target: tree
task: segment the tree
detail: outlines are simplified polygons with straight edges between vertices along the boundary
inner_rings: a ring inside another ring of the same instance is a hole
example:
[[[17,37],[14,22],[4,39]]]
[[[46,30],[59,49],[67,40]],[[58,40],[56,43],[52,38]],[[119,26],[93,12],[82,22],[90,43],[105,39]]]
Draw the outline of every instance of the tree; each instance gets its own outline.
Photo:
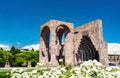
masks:
[[[0,50],[0,67],[3,67],[5,64],[6,59],[7,61],[11,61],[13,57],[13,55],[11,53],[4,50]]]
[[[16,59],[15,60],[17,68],[19,66],[27,66],[26,54],[23,52],[16,54]]]
[[[16,55],[16,60],[15,60],[18,66],[27,66],[28,64],[27,63],[31,62],[33,67],[34,66],[35,66],[38,61],[39,57],[38,59],[39,55],[39,52],[37,51],[22,51],[21,53],[17,54]]]
[[[19,65],[16,63],[16,57],[17,59],[16,54],[19,54],[20,52],[20,50],[16,48],[13,46],[12,46],[10,50],[10,53],[12,53],[13,57],[11,61],[11,66],[15,67]]]
[[[3,57],[3,50],[0,50],[0,67],[4,67],[5,61]]]
[[[5,68],[6,66],[9,67],[10,65],[10,61],[12,61],[13,56],[10,52],[4,51],[4,53],[3,57],[5,61]]]
[[[31,51],[34,51],[34,49],[33,47]]]
[[[3,50],[3,48],[0,48],[0,50]]]
[[[13,56],[14,55],[16,54],[16,49],[13,45],[10,50],[10,54],[11,52]]]
[[[4,51],[3,53],[3,57],[5,60],[9,60],[10,61],[13,57],[13,56],[10,52]]]
[[[39,60],[39,51],[34,51],[32,57],[34,59],[31,60],[32,64],[32,66],[35,66]]]

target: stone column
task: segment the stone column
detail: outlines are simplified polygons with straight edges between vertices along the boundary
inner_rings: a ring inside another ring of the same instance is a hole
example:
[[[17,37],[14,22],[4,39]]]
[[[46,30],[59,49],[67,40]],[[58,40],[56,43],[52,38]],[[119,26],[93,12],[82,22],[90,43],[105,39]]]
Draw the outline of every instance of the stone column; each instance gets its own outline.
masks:
[[[100,45],[102,45],[99,47],[103,49],[100,49],[100,54],[99,52],[100,60],[100,61],[103,65],[108,66],[109,61],[108,60],[108,46],[106,42],[102,41]]]
[[[68,34],[65,39],[64,52],[65,50],[65,64],[66,66],[70,65],[74,66],[74,51],[73,38],[73,33],[72,32],[68,33]]]
[[[76,54],[78,53],[78,48],[79,48],[82,37],[81,31],[76,34],[74,34],[74,60],[76,66],[77,64]]]
[[[52,62],[51,66],[59,66],[59,64],[57,60],[56,56],[58,52],[58,47],[56,43],[57,39],[56,32],[56,23],[50,25],[52,25],[51,28],[52,26],[51,31],[51,43],[50,44],[51,48],[50,46],[51,58],[51,64]]]
[[[41,36],[40,43],[40,49],[39,58],[39,62],[46,64],[48,59],[47,54],[47,53],[44,41]]]

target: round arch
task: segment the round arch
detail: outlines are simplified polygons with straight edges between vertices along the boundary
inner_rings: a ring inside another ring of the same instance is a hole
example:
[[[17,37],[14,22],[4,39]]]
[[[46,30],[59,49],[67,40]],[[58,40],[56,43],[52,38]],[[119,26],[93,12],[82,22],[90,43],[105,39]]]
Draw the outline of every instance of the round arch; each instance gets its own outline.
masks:
[[[90,38],[88,37],[90,36],[82,36],[82,38],[80,44],[78,48],[77,55],[76,53],[77,57],[76,55],[77,60],[77,64],[81,64],[79,62],[81,59],[83,61],[92,60],[97,59],[95,60],[99,61],[99,57],[98,50],[97,52]]]
[[[41,45],[45,47],[45,51],[43,52],[42,50],[42,56],[46,57],[47,58],[47,62],[50,62],[51,58],[50,51],[50,42],[51,38],[50,29],[48,26],[46,26],[41,30],[41,34],[42,42],[40,42],[44,44],[43,45]]]
[[[64,47],[66,43],[65,41],[66,41],[67,36],[70,31],[70,28],[68,26],[64,25],[60,25],[56,28],[57,42],[56,43],[59,47],[58,53],[59,52],[57,59],[59,62],[59,59],[64,59],[64,62],[65,62],[65,56],[64,51]],[[65,63],[64,63],[64,64],[65,64]]]

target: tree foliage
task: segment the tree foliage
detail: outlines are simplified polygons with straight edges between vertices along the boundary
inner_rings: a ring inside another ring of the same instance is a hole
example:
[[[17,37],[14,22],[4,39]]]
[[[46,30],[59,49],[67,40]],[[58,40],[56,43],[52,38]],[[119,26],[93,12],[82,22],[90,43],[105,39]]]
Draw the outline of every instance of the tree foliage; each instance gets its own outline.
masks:
[[[13,57],[13,56],[10,52],[0,49],[0,67],[3,67],[5,63],[6,60],[11,61]]]
[[[38,61],[39,57],[39,51],[34,51],[34,49],[33,49],[30,51],[22,51],[18,49],[13,46],[12,46],[10,50],[11,51],[6,51],[2,49],[0,49],[0,67],[4,67],[6,59],[7,60],[10,62],[10,66],[13,67],[19,67],[24,66],[24,67],[28,65],[28,62],[31,62],[32,66],[35,66]]]
[[[38,58],[39,52],[37,51],[22,51],[21,53],[17,54],[16,55],[16,62],[17,62],[22,66],[26,64],[26,63],[30,61],[31,63],[32,61],[32,66],[36,66],[34,65],[38,62]],[[18,60],[23,59],[20,61]]]

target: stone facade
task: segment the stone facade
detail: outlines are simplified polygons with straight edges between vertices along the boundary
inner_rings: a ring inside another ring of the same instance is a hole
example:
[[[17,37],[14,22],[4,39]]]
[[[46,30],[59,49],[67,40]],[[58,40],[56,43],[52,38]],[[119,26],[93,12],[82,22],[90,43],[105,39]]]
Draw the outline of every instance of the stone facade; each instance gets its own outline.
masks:
[[[96,20],[84,25],[80,26],[79,27],[74,29],[73,24],[71,23],[55,20],[50,20],[41,26],[40,43],[40,49],[39,58],[39,62],[43,62],[45,67],[49,62],[51,62],[51,66],[58,66],[60,64],[59,59],[64,59],[64,63],[67,67],[67,65],[71,65],[73,66],[81,64],[84,61],[86,61],[90,59],[92,60],[95,59],[101,62],[102,64],[107,66],[108,64],[108,58],[107,43],[103,40],[102,31],[102,21],[100,20]]]

